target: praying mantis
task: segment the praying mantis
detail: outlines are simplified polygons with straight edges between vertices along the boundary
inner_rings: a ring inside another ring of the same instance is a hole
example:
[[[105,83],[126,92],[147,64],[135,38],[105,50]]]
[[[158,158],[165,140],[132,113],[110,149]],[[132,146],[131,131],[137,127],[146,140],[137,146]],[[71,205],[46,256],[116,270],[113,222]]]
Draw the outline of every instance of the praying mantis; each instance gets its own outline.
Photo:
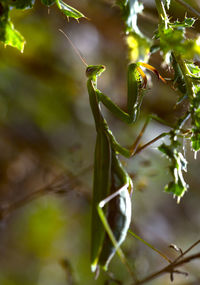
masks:
[[[97,79],[105,70],[104,65],[91,65],[86,68],[86,75],[88,78],[87,85],[90,104],[94,119],[97,133],[94,164],[93,192],[92,215],[91,271],[96,272],[99,266],[106,270],[110,261],[117,250],[125,239],[131,222],[131,197],[133,189],[133,184],[131,179],[119,160],[118,155],[120,154],[128,158],[133,155],[137,147],[142,134],[147,126],[148,120],[145,124],[140,134],[130,149],[124,148],[117,142],[108,125],[101,111],[100,104],[101,102],[114,114],[119,118],[127,123],[134,123],[138,116],[143,96],[143,92],[142,87],[146,85],[146,77],[140,68],[139,64],[151,69],[157,73],[154,68],[146,64],[138,63],[140,64],[132,63],[128,65],[127,85],[128,89],[127,102],[127,112],[122,110],[97,88]],[[122,261],[127,265],[121,250],[118,253]],[[102,210],[104,206],[107,206],[106,215]],[[142,86],[141,75],[144,81]]]
[[[153,71],[160,79],[164,81],[155,68],[145,63],[132,63],[128,65],[127,80],[127,112],[124,111],[114,103],[112,102],[110,98],[100,91],[97,87],[97,79],[105,70],[105,65],[87,65],[83,59],[86,66],[87,86],[91,110],[94,118],[97,136],[96,141],[94,160],[93,190],[92,213],[91,246],[91,269],[97,276],[100,268],[107,270],[109,264],[116,251],[123,263],[129,267],[124,256],[120,246],[125,239],[130,225],[131,219],[132,205],[131,198],[133,190],[133,184],[131,178],[119,160],[119,154],[129,158],[134,155],[141,137],[150,119],[146,121],[139,135],[133,145],[128,149],[123,147],[117,142],[102,113],[100,103],[104,104],[110,112],[123,121],[128,124],[134,123],[137,119],[142,101],[143,97],[143,87],[146,87],[147,81],[145,74],[140,67],[141,65]],[[60,30],[70,42],[80,57],[80,55],[67,35],[61,30]]]

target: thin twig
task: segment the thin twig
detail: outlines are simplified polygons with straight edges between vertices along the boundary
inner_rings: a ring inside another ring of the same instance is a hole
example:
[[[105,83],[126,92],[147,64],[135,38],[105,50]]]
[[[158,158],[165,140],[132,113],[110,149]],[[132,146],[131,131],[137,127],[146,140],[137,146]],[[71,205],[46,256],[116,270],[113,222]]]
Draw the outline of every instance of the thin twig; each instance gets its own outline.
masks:
[[[200,243],[200,240],[198,240],[179,256],[170,264],[166,266],[162,269],[148,276],[142,280],[141,280],[133,284],[136,285],[141,285],[154,279],[157,278],[162,275],[170,272],[171,278],[173,278],[173,273],[177,273],[186,275],[187,273],[180,271],[175,270],[175,268],[182,266],[182,265],[191,261],[195,259],[200,258],[200,252],[196,254],[191,255],[185,258],[182,257],[185,255],[198,244]]]
[[[165,136],[169,135],[169,133],[163,133],[159,135],[150,141],[140,147],[138,147],[134,154],[134,156],[139,153],[146,148],[158,140]]]
[[[53,193],[67,193],[71,191],[77,191],[77,193],[79,193],[83,194],[86,199],[88,200],[90,199],[86,192],[82,191],[83,186],[76,176],[71,173],[66,173],[62,174],[61,174],[57,176],[47,185],[29,194],[25,197],[19,200],[6,205],[0,206],[0,221],[3,220],[16,210],[24,206],[34,200],[48,194]]]
[[[177,2],[181,5],[188,9],[188,10],[194,14],[198,17],[200,18],[200,12],[195,9],[187,3],[185,1],[181,0],[174,0]]]

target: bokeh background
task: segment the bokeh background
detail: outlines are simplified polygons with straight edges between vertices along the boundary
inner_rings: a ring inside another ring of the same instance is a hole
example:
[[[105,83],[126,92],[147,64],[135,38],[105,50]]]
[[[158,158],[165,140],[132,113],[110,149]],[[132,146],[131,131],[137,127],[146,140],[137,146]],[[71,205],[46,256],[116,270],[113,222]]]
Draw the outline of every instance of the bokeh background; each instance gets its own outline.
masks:
[[[126,71],[128,62],[127,47],[124,39],[123,26],[119,10],[112,1],[102,1],[87,0],[66,2],[85,14],[90,20],[81,19],[79,23],[74,20],[68,21],[56,7],[46,8],[37,0],[33,9],[25,11],[12,11],[11,16],[16,28],[23,34],[27,42],[23,54],[10,47],[0,46],[0,223],[0,285],[54,285],[77,284],[107,284],[108,276],[104,272],[96,282],[90,270],[90,233],[93,156],[96,135],[89,105],[86,87],[85,67],[66,39],[57,29],[65,31],[84,57],[88,64],[104,64],[107,69],[99,80],[99,88],[123,108],[126,104]],[[171,258],[175,258],[178,254],[168,247],[172,242],[184,250],[200,238],[200,171],[200,157],[195,158],[186,139],[185,150],[188,161],[188,170],[184,177],[190,187],[179,205],[170,193],[164,193],[164,186],[171,179],[168,168],[168,162],[156,148],[161,142],[153,145],[129,161],[121,159],[134,181],[132,230],[166,254]],[[185,108],[184,104],[175,107],[177,95],[168,85],[164,86],[153,77],[148,84],[140,118],[134,125],[128,126],[116,119],[104,108],[104,113],[117,139],[125,146],[131,145],[141,128],[147,113],[154,113],[173,123]],[[128,260],[138,274],[138,278],[142,278],[166,265],[166,261],[139,241],[128,235],[122,247]],[[154,1],[146,0],[144,13],[139,18],[139,25],[144,34],[152,37],[158,22]],[[200,284],[200,261],[196,260],[184,266],[183,270],[189,272],[189,276],[175,275],[175,285]],[[124,284],[131,284],[132,280],[124,266],[116,255],[110,265],[110,271]],[[168,128],[152,121],[143,138],[145,143]],[[163,65],[161,56],[157,53],[149,59],[164,77],[173,77],[169,69]],[[174,1],[169,12],[173,19],[184,18],[186,10]],[[147,284],[170,284],[169,276],[165,275]],[[198,20],[190,36],[198,36],[200,26]],[[199,1],[187,1],[200,11]],[[191,253],[200,250],[199,245]]]

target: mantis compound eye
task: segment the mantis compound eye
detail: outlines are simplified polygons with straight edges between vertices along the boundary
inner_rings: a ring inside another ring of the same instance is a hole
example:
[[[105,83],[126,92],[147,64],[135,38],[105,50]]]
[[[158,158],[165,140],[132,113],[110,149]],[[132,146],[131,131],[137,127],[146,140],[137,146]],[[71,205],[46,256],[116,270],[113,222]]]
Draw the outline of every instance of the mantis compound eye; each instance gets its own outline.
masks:
[[[91,65],[87,67],[86,72],[86,76],[89,77],[98,76],[105,70],[105,66],[101,65]]]
[[[89,77],[91,76],[94,70],[94,67],[90,66],[88,68],[87,66],[86,72],[86,76]]]

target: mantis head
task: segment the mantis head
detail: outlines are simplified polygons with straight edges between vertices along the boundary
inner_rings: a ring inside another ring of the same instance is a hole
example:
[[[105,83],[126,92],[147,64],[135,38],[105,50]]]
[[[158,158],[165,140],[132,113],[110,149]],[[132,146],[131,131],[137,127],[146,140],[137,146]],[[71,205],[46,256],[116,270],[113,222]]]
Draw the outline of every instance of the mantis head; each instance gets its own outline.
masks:
[[[106,69],[104,65],[89,65],[86,70],[86,76],[89,78],[100,76],[105,70]]]

